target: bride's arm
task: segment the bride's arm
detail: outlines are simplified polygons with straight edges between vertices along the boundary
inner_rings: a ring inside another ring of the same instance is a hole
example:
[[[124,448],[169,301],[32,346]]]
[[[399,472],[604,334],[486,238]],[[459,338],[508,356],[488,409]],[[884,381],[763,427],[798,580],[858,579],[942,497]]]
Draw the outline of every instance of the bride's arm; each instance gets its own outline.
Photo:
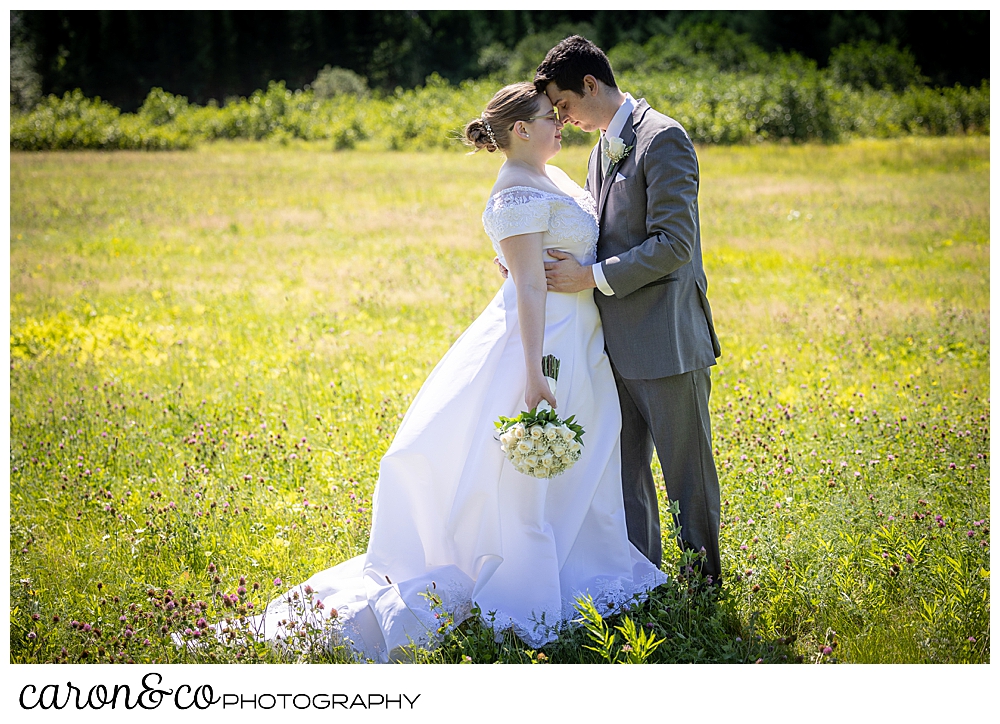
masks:
[[[508,237],[499,242],[517,291],[517,308],[526,369],[526,381],[525,402],[529,409],[534,408],[543,398],[555,409],[556,401],[542,372],[541,363],[543,347],[545,318],[546,282],[543,260],[542,233],[531,233]]]

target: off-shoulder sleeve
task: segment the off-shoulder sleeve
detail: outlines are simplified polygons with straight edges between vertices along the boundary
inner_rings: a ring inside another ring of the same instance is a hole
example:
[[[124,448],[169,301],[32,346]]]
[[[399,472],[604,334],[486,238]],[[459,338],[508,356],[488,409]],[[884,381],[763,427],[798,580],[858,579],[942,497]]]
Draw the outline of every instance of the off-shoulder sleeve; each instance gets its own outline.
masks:
[[[516,235],[547,231],[549,227],[550,209],[550,198],[537,190],[524,187],[515,187],[506,189],[492,196],[483,215],[484,227],[494,245],[498,245],[501,240]]]

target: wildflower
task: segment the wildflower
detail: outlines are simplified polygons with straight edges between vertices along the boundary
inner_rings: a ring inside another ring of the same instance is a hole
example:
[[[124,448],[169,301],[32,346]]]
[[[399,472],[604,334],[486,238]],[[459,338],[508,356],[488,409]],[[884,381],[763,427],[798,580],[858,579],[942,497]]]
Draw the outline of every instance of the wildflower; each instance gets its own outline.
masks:
[[[967,638],[969,643],[974,643],[976,642],[976,638],[971,636]]]
[[[89,632],[92,630],[92,626],[88,623],[85,623],[82,628],[84,632]]]
[[[37,638],[37,634],[33,631],[28,633],[27,637],[28,639],[33,641]]]
[[[833,649],[829,646],[825,646],[822,651],[823,655],[828,655],[832,654]]]
[[[968,531],[967,532],[967,536],[971,538],[972,537],[975,535],[974,531],[970,530]]]
[[[273,582],[274,586],[281,586],[282,584],[280,577],[276,577]]]

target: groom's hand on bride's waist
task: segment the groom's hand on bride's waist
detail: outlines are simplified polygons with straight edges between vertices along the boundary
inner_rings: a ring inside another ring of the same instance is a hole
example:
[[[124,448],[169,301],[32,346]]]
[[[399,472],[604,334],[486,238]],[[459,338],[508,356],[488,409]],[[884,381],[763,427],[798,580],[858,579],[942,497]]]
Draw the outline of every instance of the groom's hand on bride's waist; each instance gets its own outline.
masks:
[[[548,291],[563,293],[574,293],[597,287],[591,265],[583,266],[570,254],[550,248],[547,252],[549,256],[557,260],[545,262],[545,271]]]

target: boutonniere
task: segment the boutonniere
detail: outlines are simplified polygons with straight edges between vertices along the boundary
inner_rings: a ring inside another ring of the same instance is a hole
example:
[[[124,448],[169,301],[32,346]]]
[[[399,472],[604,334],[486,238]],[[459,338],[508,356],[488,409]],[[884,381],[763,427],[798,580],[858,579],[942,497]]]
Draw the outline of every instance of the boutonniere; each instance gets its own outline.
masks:
[[[628,156],[629,153],[635,146],[626,146],[624,142],[620,137],[612,136],[606,136],[607,147],[605,154],[612,164],[616,164]]]

